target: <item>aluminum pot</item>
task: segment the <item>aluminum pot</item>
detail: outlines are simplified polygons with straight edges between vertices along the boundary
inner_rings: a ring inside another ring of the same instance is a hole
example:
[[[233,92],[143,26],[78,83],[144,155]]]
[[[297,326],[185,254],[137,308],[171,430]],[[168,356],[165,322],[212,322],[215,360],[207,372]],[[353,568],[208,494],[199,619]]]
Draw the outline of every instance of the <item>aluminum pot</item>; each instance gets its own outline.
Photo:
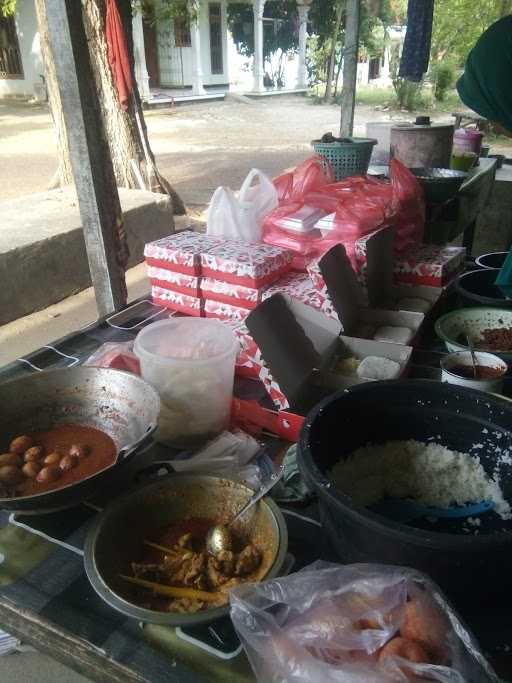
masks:
[[[215,607],[192,614],[161,612],[137,606],[132,585],[119,577],[131,573],[130,562],[140,560],[144,540],[157,540],[160,533],[174,523],[191,517],[213,519],[221,523],[230,520],[254,492],[242,484],[213,476],[202,475],[172,474],[134,490],[117,499],[96,518],[88,534],[84,548],[85,569],[90,583],[107,604],[126,615],[145,622],[174,626],[187,626],[208,622],[226,615],[230,606]],[[288,538],[284,517],[275,503],[269,498],[263,498],[253,509],[254,513],[245,515],[235,528],[262,551],[261,580],[278,576],[285,560]]]
[[[9,441],[16,435],[48,429],[57,424],[74,423],[96,427],[109,435],[117,447],[117,459],[112,465],[77,482],[39,494],[10,498],[0,498],[0,508],[33,513],[49,512],[73,506],[98,493],[102,488],[112,484],[138,453],[152,442],[152,435],[156,428],[160,407],[160,402],[157,392],[146,382],[136,375],[115,370],[90,367],[78,367],[38,373],[0,385],[0,452],[7,451]]]

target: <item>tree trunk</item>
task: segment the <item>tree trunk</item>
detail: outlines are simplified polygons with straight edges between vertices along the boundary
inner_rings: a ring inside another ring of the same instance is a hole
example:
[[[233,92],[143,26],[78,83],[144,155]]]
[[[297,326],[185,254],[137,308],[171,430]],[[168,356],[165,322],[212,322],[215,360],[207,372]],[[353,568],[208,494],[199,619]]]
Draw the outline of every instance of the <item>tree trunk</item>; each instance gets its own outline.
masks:
[[[133,92],[126,112],[120,104],[108,61],[105,31],[106,0],[81,0],[83,18],[95,83],[99,98],[102,118],[111,154],[113,166],[118,186],[132,188],[140,186],[131,165],[136,165],[146,185],[146,189],[167,194],[172,197],[174,213],[180,215],[187,213],[182,201],[171,185],[158,173],[149,142],[133,67],[132,14],[130,0],[117,0],[119,12],[123,21],[130,58],[133,81]],[[56,130],[59,159],[59,168],[52,181],[52,187],[73,183],[67,142],[55,72],[49,48],[44,0],[35,0],[40,31],[41,47],[46,73],[49,101]]]
[[[342,20],[343,8],[344,3],[340,0],[337,2],[335,24],[332,40],[328,74],[325,95],[325,101],[330,102],[332,98],[332,88],[336,59],[336,47]]]

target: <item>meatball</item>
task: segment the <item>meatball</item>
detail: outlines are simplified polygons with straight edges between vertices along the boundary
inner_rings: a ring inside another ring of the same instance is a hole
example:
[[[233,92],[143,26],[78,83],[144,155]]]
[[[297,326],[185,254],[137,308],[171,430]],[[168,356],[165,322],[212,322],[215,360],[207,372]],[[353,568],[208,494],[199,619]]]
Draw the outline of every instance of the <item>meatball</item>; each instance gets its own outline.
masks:
[[[53,451],[44,458],[43,462],[45,466],[50,466],[59,464],[60,461],[62,457],[62,455],[56,451]]]
[[[59,465],[61,470],[64,472],[68,471],[72,469],[78,465],[78,459],[72,455],[68,454],[68,455],[63,456],[61,460]]]
[[[18,467],[11,465],[4,465],[0,467],[0,482],[9,485],[13,485],[19,483],[23,479],[23,475]]]
[[[38,474],[41,469],[41,465],[35,461],[31,461],[25,463],[22,468],[22,473],[28,478],[32,479],[36,478]]]
[[[62,473],[59,467],[54,465],[43,467],[38,474],[36,478],[38,482],[43,483],[48,483],[53,482],[59,479]]]
[[[0,455],[0,466],[11,465],[16,467],[20,467],[22,463],[20,456],[15,453],[5,453]]]
[[[70,448],[68,452],[70,456],[76,457],[80,459],[89,455],[90,453],[90,448],[88,445],[79,443],[80,444],[73,444]]]
[[[22,455],[30,448],[34,445],[33,439],[30,436],[24,435],[17,437],[11,441],[9,448],[10,451],[17,454]]]
[[[33,462],[38,460],[43,457],[44,453],[44,448],[41,446],[33,446],[25,451],[24,458],[24,462]]]

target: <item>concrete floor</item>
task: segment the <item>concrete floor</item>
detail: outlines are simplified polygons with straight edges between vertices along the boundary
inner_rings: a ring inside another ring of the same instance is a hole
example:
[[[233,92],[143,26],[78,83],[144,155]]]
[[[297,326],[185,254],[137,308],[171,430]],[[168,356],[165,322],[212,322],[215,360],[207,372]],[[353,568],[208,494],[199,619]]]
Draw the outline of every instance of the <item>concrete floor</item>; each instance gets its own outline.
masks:
[[[339,130],[339,106],[317,106],[301,95],[285,95],[243,102],[232,100],[189,104],[174,108],[149,110],[145,114],[150,140],[160,171],[174,186],[190,209],[204,208],[218,184],[223,184],[238,189],[247,172],[254,166],[273,176],[285,168],[295,165],[311,153],[310,141],[325,132]],[[0,200],[44,190],[56,167],[57,161],[54,133],[50,115],[46,106],[0,102],[0,137],[2,148],[2,163],[0,167]],[[364,134],[366,121],[390,119],[390,113],[376,110],[372,107],[359,105],[355,114],[356,134]],[[406,113],[392,112],[393,118],[406,119]],[[432,117],[450,119],[450,115],[443,114]]]
[[[33,652],[14,653],[6,655],[0,657],[0,681],[7,683],[87,683],[91,680],[85,677],[54,660],[48,656],[35,651]]]

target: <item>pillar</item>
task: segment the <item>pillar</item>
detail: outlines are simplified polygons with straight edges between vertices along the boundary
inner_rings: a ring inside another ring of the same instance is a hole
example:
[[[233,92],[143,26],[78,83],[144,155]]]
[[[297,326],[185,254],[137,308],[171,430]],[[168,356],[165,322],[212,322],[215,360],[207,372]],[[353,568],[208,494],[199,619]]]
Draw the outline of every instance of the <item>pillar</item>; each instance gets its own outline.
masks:
[[[306,60],[307,34],[307,25],[310,6],[303,0],[297,0],[299,20],[299,41],[298,64],[297,82],[296,86],[299,90],[307,87]]]
[[[138,11],[133,13],[132,20],[133,47],[134,51],[134,70],[140,96],[143,101],[147,101],[150,99],[149,76],[146,63],[143,24],[142,13]]]
[[[199,21],[200,5],[197,0],[189,0],[189,6],[191,14],[190,25],[191,46],[192,60],[192,94],[197,95],[202,95],[206,92],[204,88],[203,81],[202,59],[201,52],[201,41]]]
[[[253,10],[254,14],[254,61],[253,65],[254,85],[253,90],[256,92],[263,92],[264,90],[263,80],[264,76],[263,38],[263,19],[265,0],[254,0]]]

